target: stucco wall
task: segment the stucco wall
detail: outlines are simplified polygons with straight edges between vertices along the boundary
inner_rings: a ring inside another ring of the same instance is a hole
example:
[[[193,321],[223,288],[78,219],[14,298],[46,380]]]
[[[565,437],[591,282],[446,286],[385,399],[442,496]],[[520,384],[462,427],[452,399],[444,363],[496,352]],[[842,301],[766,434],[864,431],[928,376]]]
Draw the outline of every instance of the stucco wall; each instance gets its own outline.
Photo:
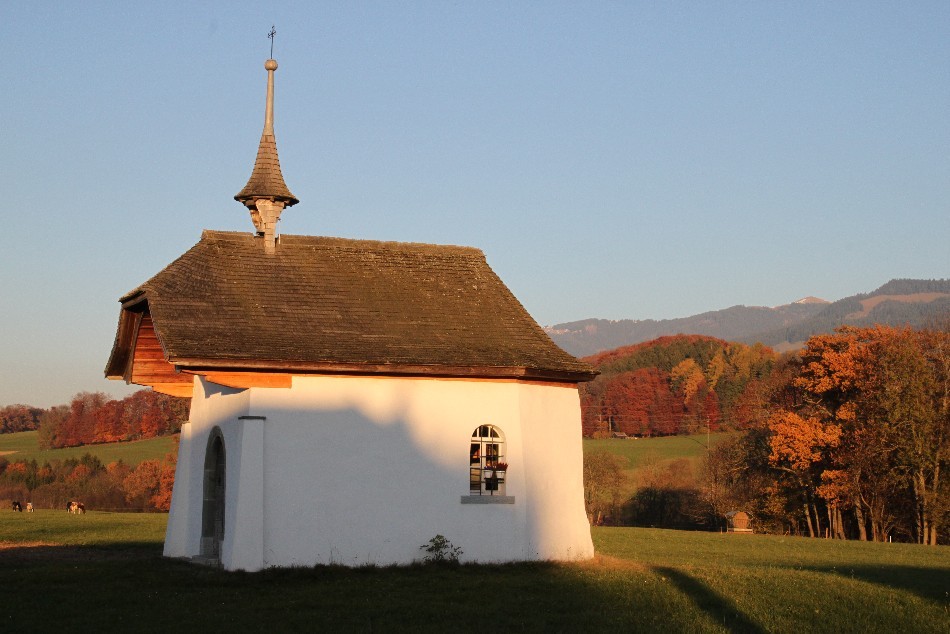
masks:
[[[172,556],[196,555],[200,544],[202,480],[208,435],[216,425],[223,431],[227,460],[226,523],[222,562],[229,569],[325,563],[350,565],[408,563],[425,555],[419,547],[439,533],[464,550],[463,561],[498,561],[587,558],[594,554],[583,504],[580,417],[577,390],[570,388],[511,382],[353,377],[295,377],[291,389],[232,390],[197,381],[189,432],[183,435],[165,553]],[[462,504],[462,496],[468,497],[468,450],[472,430],[487,423],[504,431],[509,468],[506,493],[514,504]]]

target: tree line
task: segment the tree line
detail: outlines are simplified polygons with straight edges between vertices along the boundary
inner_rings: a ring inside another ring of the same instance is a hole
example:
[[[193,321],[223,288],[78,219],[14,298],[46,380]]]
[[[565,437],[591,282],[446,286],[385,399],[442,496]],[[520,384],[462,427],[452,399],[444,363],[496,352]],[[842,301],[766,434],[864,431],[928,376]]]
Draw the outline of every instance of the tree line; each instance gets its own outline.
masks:
[[[752,514],[757,530],[817,537],[884,541],[895,540],[931,544],[950,543],[950,484],[946,476],[950,453],[950,323],[920,330],[887,326],[839,328],[834,334],[812,336],[801,352],[773,356],[767,365],[771,370],[748,380],[736,402],[743,403],[729,415],[737,431],[707,452],[698,474],[686,460],[640,466],[636,493],[629,499],[619,499],[617,477],[623,477],[623,459],[598,454],[586,457],[588,510],[593,519],[607,517],[616,523],[718,529],[729,510],[742,510]],[[676,378],[671,372],[666,384],[677,395]]]
[[[7,433],[13,433],[27,431],[35,431],[38,427],[40,418],[45,411],[44,409],[21,404],[3,406],[0,410],[0,434]]]
[[[592,381],[581,386],[582,425],[585,437],[605,437],[618,433],[634,436],[663,436],[724,428],[744,428],[753,420],[763,391],[771,380],[780,356],[762,344],[746,345],[698,335],[670,336],[596,355],[587,359],[602,373]]]
[[[813,336],[797,359],[798,371],[790,383],[796,397],[792,403],[775,404],[763,424],[712,452],[706,468],[709,480],[721,483],[719,506],[743,504],[776,530],[783,528],[814,536],[883,541],[893,538],[927,544],[945,543],[950,512],[950,486],[943,475],[950,457],[950,328],[914,330],[884,326],[863,328],[843,327],[834,334]]]
[[[179,432],[182,422],[187,421],[190,399],[173,397],[148,390],[140,390],[122,399],[116,400],[101,392],[85,392],[77,394],[68,405],[56,406],[42,412],[38,421],[38,441],[41,449],[47,449],[145,439]]]
[[[36,460],[9,461],[0,456],[0,499],[8,509],[10,501],[32,502],[35,508],[64,509],[69,501],[82,501],[87,508],[94,510],[133,511],[165,511],[169,509],[176,465],[177,443],[175,438],[175,449],[162,460],[146,460],[133,467],[120,460],[105,465],[96,457],[87,452],[80,458],[47,461],[41,464]]]
[[[175,437],[169,454],[162,460],[146,460],[133,467],[121,461],[103,465],[99,459],[87,453],[81,459],[51,460],[41,464],[35,460],[11,460],[0,456],[0,500],[31,501],[36,508],[63,508],[69,500],[81,500],[91,509],[167,511],[169,507],[176,463],[177,441]],[[36,430],[40,449],[49,449],[144,439],[176,434],[188,417],[190,399],[172,397],[149,390],[140,390],[122,399],[114,399],[101,392],[85,392],[75,395],[68,404],[46,409],[17,404],[0,408],[0,434]]]

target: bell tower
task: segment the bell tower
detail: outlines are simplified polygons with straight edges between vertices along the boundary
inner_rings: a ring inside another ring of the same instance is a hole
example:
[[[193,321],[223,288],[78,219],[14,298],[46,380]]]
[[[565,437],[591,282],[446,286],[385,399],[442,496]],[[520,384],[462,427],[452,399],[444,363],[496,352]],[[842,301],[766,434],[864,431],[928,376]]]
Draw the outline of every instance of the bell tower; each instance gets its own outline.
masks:
[[[265,61],[264,67],[268,75],[264,126],[252,174],[244,187],[234,198],[246,206],[249,211],[258,235],[263,236],[265,252],[269,254],[275,253],[277,237],[276,225],[284,208],[297,204],[299,200],[291,193],[284,180],[281,172],[274,133],[274,74],[279,64],[272,58]],[[268,36],[272,39],[276,31],[272,29]]]

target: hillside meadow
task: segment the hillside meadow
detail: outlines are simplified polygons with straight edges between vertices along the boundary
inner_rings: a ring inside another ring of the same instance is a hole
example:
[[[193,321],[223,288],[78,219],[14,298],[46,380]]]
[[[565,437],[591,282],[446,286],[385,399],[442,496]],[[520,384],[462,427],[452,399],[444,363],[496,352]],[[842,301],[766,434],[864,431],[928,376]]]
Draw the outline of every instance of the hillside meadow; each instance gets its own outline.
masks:
[[[56,511],[17,514],[5,510],[0,513],[0,576],[5,598],[0,608],[0,626],[5,632],[50,629],[223,631],[228,630],[458,631],[791,632],[946,632],[950,626],[950,551],[945,547],[864,543],[782,537],[621,528],[594,528],[593,535],[598,555],[593,561],[567,564],[466,565],[346,569],[330,566],[234,574],[160,557],[165,514],[113,514],[92,512],[80,517]]]
[[[681,458],[697,462],[702,458],[708,447],[713,447],[731,434],[725,433],[713,433],[708,435],[704,433],[699,434],[663,437],[616,439],[603,439],[583,438],[584,453],[603,450],[623,456],[629,460],[631,466],[642,465],[652,461],[665,462]]]
[[[55,460],[77,459],[87,453],[99,458],[103,464],[121,460],[133,467],[144,460],[160,460],[176,449],[177,436],[166,436],[136,441],[99,444],[57,449],[42,450],[38,447],[37,431],[0,434],[0,455],[10,461],[35,459],[39,463]],[[620,455],[628,459],[631,473],[639,466],[650,464],[666,464],[676,459],[683,458],[689,460],[692,465],[697,466],[705,452],[707,444],[714,446],[729,435],[725,433],[714,433],[708,436],[701,434],[655,438],[645,438],[621,440],[615,439],[583,439],[584,453],[603,450]]]
[[[671,468],[678,461],[685,461],[689,478],[698,478],[701,472],[703,460],[708,448],[712,448],[731,435],[728,433],[721,433],[687,435],[663,437],[615,439],[601,439],[583,438],[583,450],[586,455],[604,451],[620,456],[626,460],[623,470],[626,477],[621,489],[621,498],[628,499],[635,495],[642,483],[647,482],[658,473]]]
[[[38,445],[38,432],[34,431],[0,434],[0,456],[11,462],[19,460],[36,460],[41,466],[44,462],[56,460],[78,459],[87,453],[97,457],[104,465],[120,460],[133,467],[146,460],[160,460],[177,449],[177,436],[165,436],[135,441],[87,445],[59,449],[41,450]]]

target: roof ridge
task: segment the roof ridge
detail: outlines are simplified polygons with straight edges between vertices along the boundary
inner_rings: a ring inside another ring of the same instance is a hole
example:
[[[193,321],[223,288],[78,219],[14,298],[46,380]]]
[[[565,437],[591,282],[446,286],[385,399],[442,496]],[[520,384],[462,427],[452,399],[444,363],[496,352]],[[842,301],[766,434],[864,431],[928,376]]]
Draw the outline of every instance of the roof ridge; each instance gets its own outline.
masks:
[[[283,233],[279,240],[287,245],[320,243],[330,246],[338,246],[352,248],[371,248],[375,246],[395,250],[429,251],[434,250],[467,252],[484,258],[484,253],[480,248],[471,246],[461,245],[397,241],[362,238],[351,238],[336,236],[318,236],[299,234],[289,234]],[[201,241],[240,241],[253,240],[256,236],[243,232],[222,230],[204,229],[201,237]]]

